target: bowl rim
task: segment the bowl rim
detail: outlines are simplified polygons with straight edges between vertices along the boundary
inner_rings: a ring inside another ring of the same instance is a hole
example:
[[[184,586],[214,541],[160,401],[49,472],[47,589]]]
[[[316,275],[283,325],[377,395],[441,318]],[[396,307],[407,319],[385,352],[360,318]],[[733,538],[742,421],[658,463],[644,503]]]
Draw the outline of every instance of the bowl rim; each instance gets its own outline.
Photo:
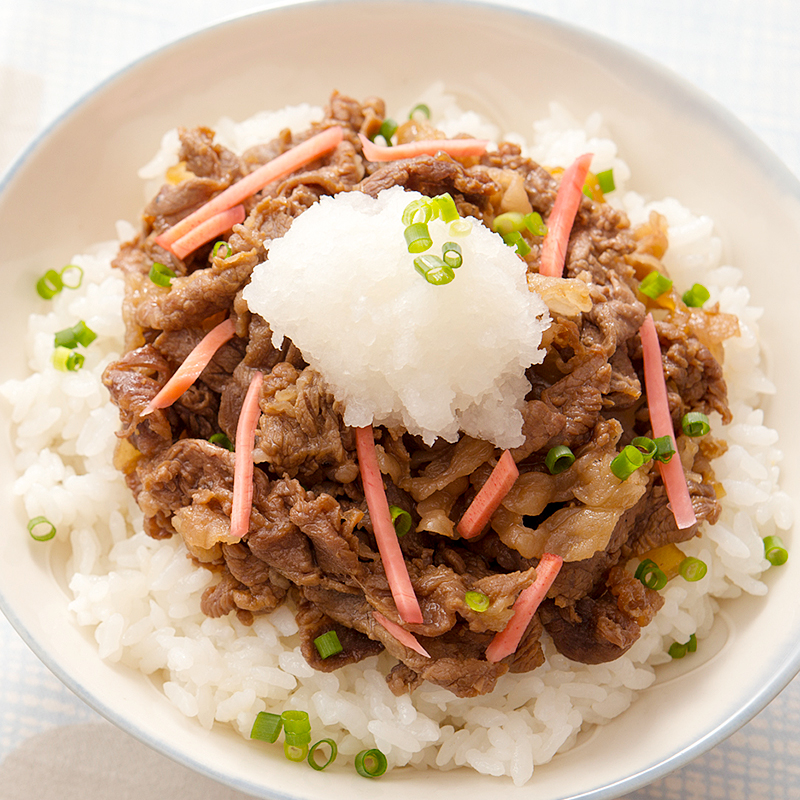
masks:
[[[629,46],[607,36],[514,3],[501,0],[391,0],[397,6],[466,6],[486,12],[520,16],[589,46],[600,54],[632,65],[639,65],[667,93],[691,108],[692,113],[707,120],[713,127],[725,130],[726,136],[768,173],[773,184],[800,201],[800,178],[792,173],[776,153],[743,122],[713,97],[671,69]],[[158,46],[118,69],[87,90],[48,122],[20,152],[0,176],[0,196],[4,193],[19,172],[53,134],[90,100],[110,89],[132,71],[181,45],[213,35],[221,29],[242,24],[249,19],[266,17],[314,6],[386,6],[385,0],[277,0],[259,8],[233,14]],[[572,796],[574,800],[609,800],[642,787],[672,772],[717,745],[748,722],[779,694],[800,670],[800,645],[799,641],[793,653],[750,700],[701,738],[674,754],[614,783]],[[20,636],[51,672],[78,697],[111,722],[141,742],[174,761],[220,783],[244,792],[260,792],[263,788],[220,772],[131,724],[88,687],[74,679],[49,653],[45,644],[31,635],[8,601],[0,585],[0,609]],[[270,796],[287,800],[297,800],[296,796],[270,788]]]

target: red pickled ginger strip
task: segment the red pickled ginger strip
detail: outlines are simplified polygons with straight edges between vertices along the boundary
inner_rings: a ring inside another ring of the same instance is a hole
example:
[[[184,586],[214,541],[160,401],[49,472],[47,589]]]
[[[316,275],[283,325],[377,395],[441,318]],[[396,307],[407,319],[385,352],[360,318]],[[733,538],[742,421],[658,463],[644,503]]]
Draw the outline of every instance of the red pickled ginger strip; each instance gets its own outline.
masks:
[[[536,577],[533,583],[521,592],[513,606],[513,616],[502,631],[496,633],[486,650],[486,658],[491,663],[496,663],[515,652],[534,614],[543,600],[558,574],[563,563],[563,559],[557,555],[545,553],[536,568]]]
[[[355,428],[357,453],[364,492],[369,511],[374,533],[391,592],[401,618],[408,623],[422,623],[423,619],[419,603],[414,591],[391,517],[376,453],[372,426]]]
[[[146,416],[154,410],[170,406],[194,383],[220,347],[226,342],[232,338],[235,332],[233,320],[227,319],[211,329],[193,349],[160,391],[153,397],[143,411],[141,416]]]
[[[506,449],[498,460],[489,477],[476,495],[457,525],[456,529],[463,539],[469,539],[478,535],[492,516],[514,484],[519,475],[519,471],[510,452]]]
[[[191,230],[186,234],[175,241],[171,246],[171,250],[178,258],[182,259],[197,248],[230,229],[236,224],[243,222],[246,216],[244,206],[240,204],[221,212],[211,217]]]
[[[375,144],[362,134],[358,134],[362,144],[363,155],[368,161],[377,162],[384,162],[416,157],[422,155],[433,155],[443,151],[455,158],[463,158],[471,156],[480,156],[485,152],[489,142],[484,140],[466,138],[460,139],[443,139],[421,140],[393,146],[384,146]]]
[[[677,451],[664,374],[660,344],[652,315],[648,313],[640,330],[643,354],[645,386],[653,438],[669,436],[676,452],[668,462],[658,462],[658,466],[669,500],[669,504],[679,529],[684,529],[694,525],[697,521],[680,458]]]
[[[396,623],[393,622],[377,611],[373,610],[373,615],[374,619],[402,644],[429,659],[431,656],[419,642],[414,635]]]
[[[236,430],[235,445],[234,479],[230,532],[232,537],[243,538],[249,530],[250,516],[253,494],[253,473],[254,469],[252,452],[254,447],[255,433],[260,415],[260,392],[263,381],[263,374],[258,370],[253,376],[241,408]]]
[[[566,258],[566,253],[570,235],[583,194],[583,188],[593,155],[588,153],[578,157],[563,173],[555,201],[547,222],[547,232],[542,247],[539,274],[556,278],[562,276]]]
[[[334,149],[343,140],[343,129],[339,126],[332,126],[311,137],[266,163],[230,186],[198,209],[155,238],[156,242],[167,250],[171,249],[171,245],[191,230],[212,217],[241,203],[247,198],[255,194],[269,184],[284,177]]]

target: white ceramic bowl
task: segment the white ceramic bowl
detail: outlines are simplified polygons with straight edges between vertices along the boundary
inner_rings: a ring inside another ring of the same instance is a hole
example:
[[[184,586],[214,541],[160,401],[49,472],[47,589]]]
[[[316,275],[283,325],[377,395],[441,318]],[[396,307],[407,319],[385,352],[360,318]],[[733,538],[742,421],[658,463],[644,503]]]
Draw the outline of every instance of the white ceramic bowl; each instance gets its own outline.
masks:
[[[504,129],[527,130],[530,122],[546,113],[549,100],[563,101],[578,118],[601,111],[633,172],[632,188],[654,197],[672,195],[718,222],[728,259],[746,272],[755,303],[768,309],[761,326],[779,392],[767,407],[767,423],[781,431],[784,452],[783,485],[793,498],[800,497],[796,411],[797,371],[780,367],[795,362],[800,348],[793,291],[779,290],[794,283],[800,238],[800,185],[780,163],[730,115],[671,74],[605,40],[530,13],[481,4],[349,0],[295,4],[228,22],[180,41],[134,64],[88,96],[39,139],[7,176],[0,195],[0,236],[5,290],[0,298],[5,330],[18,330],[28,312],[31,282],[50,265],[64,263],[88,244],[113,237],[115,219],[135,219],[142,200],[136,169],[148,160],[164,131],[176,125],[211,124],[223,113],[239,120],[259,110],[304,101],[323,104],[333,87],[359,98],[380,93],[393,106],[409,103],[433,79],[442,77],[467,105],[485,113]],[[616,797],[661,776],[715,745],[750,719],[782,689],[800,667],[799,557],[767,575],[768,597],[746,597],[727,603],[715,629],[716,656],[674,669],[641,695],[632,708],[572,751],[537,769],[532,782],[522,789],[466,770],[426,774],[402,769],[367,787],[353,771],[319,773],[293,764],[220,728],[209,732],[179,714],[142,675],[100,661],[93,639],[70,622],[67,593],[57,578],[67,553],[34,545],[26,534],[20,511],[9,512],[0,541],[0,606],[30,646],[64,683],[119,727],[177,761],[241,790],[261,797],[339,799],[367,790],[386,800],[400,800],[415,792],[444,799],[498,792],[541,799]],[[16,509],[9,488],[12,475],[7,419],[3,419],[4,442],[0,478],[6,509]],[[6,347],[1,377],[22,377],[25,369],[21,353]],[[40,237],[34,219],[46,219],[47,238]]]

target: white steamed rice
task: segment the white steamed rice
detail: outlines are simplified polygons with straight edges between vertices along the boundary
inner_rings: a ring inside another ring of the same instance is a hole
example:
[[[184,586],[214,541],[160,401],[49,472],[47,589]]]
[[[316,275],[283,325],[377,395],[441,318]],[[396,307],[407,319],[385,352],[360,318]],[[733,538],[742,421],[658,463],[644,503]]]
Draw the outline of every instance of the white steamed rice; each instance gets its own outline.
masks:
[[[657,677],[653,667],[669,661],[666,647],[695,633],[701,642],[709,633],[720,599],[765,592],[762,537],[790,528],[792,507],[778,485],[780,457],[776,432],[765,426],[758,399],[775,390],[761,369],[758,336],[759,309],[752,308],[739,269],[720,262],[721,248],[710,219],[696,215],[671,199],[651,203],[624,188],[629,172],[595,114],[581,126],[555,105],[549,118],[535,125],[526,151],[541,163],[565,165],[587,149],[595,153],[594,170],[613,167],[618,189],[609,199],[628,213],[633,224],[643,222],[654,208],[669,221],[670,248],[665,262],[679,289],[700,281],[711,290],[711,301],[740,318],[742,336],[725,342],[725,368],[734,423],[714,426],[715,435],[727,440],[729,451],[714,464],[726,492],[720,522],[680,547],[708,563],[708,575],[699,582],[671,581],[663,592],[666,604],[630,651],[615,662],[594,666],[571,663],[546,643],[547,663],[531,674],[503,676],[492,695],[462,700],[444,689],[426,683],[410,696],[394,697],[383,678],[392,661],[385,655],[327,674],[312,671],[300,653],[293,611],[284,606],[245,627],[233,616],[209,619],[200,610],[200,594],[215,580],[210,572],[193,566],[180,539],[154,541],[141,531],[141,515],[112,460],[119,417],[101,382],[103,367],[121,355],[123,281],[109,267],[119,242],[101,244],[73,260],[85,270],[81,288],[61,293],[30,319],[27,341],[31,376],[1,385],[0,391],[12,406],[18,477],[14,488],[29,517],[44,515],[58,527],[57,538],[72,546],[69,570],[70,608],[77,625],[93,630],[101,658],[152,675],[178,710],[205,728],[229,724],[247,738],[258,711],[300,708],[309,711],[315,737],[333,737],[347,760],[366,746],[378,746],[392,765],[450,769],[463,764],[485,774],[509,776],[517,786],[529,781],[535,768],[574,743],[579,731],[617,716]],[[322,110],[304,106],[240,123],[220,122],[220,135],[226,145],[239,151],[287,126],[303,127]],[[57,372],[51,364],[53,333],[82,319],[98,334],[79,373]],[[448,135],[461,130],[497,137],[499,133],[473,113],[464,114],[436,88],[422,99],[450,120],[440,123]],[[163,152],[141,172],[141,178],[155,182],[175,159],[175,134],[167,134]],[[121,242],[133,236],[130,224],[117,225]]]

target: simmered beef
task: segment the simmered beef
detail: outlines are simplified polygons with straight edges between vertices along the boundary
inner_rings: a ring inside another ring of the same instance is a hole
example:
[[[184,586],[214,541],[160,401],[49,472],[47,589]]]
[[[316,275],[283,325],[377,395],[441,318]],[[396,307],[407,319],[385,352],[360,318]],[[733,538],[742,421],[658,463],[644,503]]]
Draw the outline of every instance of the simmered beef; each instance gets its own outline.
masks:
[[[235,613],[244,624],[286,602],[296,610],[302,652],[311,665],[326,672],[386,651],[398,661],[386,679],[397,694],[428,681],[466,698],[489,693],[505,672],[526,672],[544,663],[541,638],[547,635],[567,658],[593,664],[615,659],[633,644],[664,601],[634,577],[631,566],[658,547],[682,542],[719,517],[711,460],[720,449],[709,436],[700,446],[679,434],[677,442],[698,524],[683,530],[676,526],[659,472],[651,461],[623,482],[608,467],[621,447],[652,433],[644,390],[640,329],[648,308],[637,289],[644,274],[659,266],[667,241],[657,214],[640,231],[632,231],[624,215],[606,203],[582,198],[568,245],[564,275],[588,302],[572,313],[552,308],[544,361],[526,371],[530,389],[521,402],[524,443],[511,452],[521,475],[478,537],[464,541],[455,526],[486,480],[500,453],[492,443],[467,436],[428,445],[399,428],[375,428],[375,441],[388,501],[411,517],[411,530],[398,540],[424,621],[405,625],[429,655],[402,644],[379,620],[401,623],[381,558],[360,477],[354,431],[344,424],[342,406],[292,341],[274,342],[268,321],[250,312],[241,295],[254,267],[300,215],[326,195],[355,191],[373,195],[396,185],[432,196],[450,192],[461,215],[473,215],[488,225],[510,208],[537,211],[548,221],[560,180],[508,142],[481,156],[458,160],[444,153],[378,164],[363,159],[358,133],[373,137],[386,114],[382,100],[357,101],[334,92],[321,122],[307,131],[284,131],[274,140],[237,156],[215,142],[212,130],[181,130],[180,163],[144,210],[139,238],[123,246],[115,263],[125,274],[126,353],[106,369],[104,381],[122,419],[117,460],[143,511],[147,533],[155,537],[181,536],[192,559],[218,577],[202,598],[202,610],[211,617]],[[735,333],[735,323],[713,310],[686,309],[678,299],[674,311],[659,309],[657,327],[674,422],[691,409],[730,418],[719,356],[721,340]],[[246,199],[246,220],[222,236],[228,247],[215,252],[206,244],[182,260],[154,241],[159,234],[248,173],[330,125],[342,125],[344,138],[334,151]],[[223,433],[234,442],[242,403],[256,371],[263,375],[252,460],[254,471],[249,526],[242,537],[231,534],[235,456],[212,436]],[[545,552],[556,552],[565,562],[514,653],[493,664],[485,650],[514,614],[514,603],[537,578],[537,566]],[[205,334],[226,316],[233,319],[236,335],[218,350],[193,385],[168,408],[145,413],[150,402]],[[551,474],[545,456],[557,444],[570,447],[577,460],[563,473]],[[532,282],[538,272],[542,238],[525,230],[530,252],[522,257]],[[154,260],[168,264],[177,275],[166,289],[147,277]],[[342,652],[323,659],[313,641],[335,630]],[[405,139],[442,136],[421,123],[408,123],[397,133]]]

